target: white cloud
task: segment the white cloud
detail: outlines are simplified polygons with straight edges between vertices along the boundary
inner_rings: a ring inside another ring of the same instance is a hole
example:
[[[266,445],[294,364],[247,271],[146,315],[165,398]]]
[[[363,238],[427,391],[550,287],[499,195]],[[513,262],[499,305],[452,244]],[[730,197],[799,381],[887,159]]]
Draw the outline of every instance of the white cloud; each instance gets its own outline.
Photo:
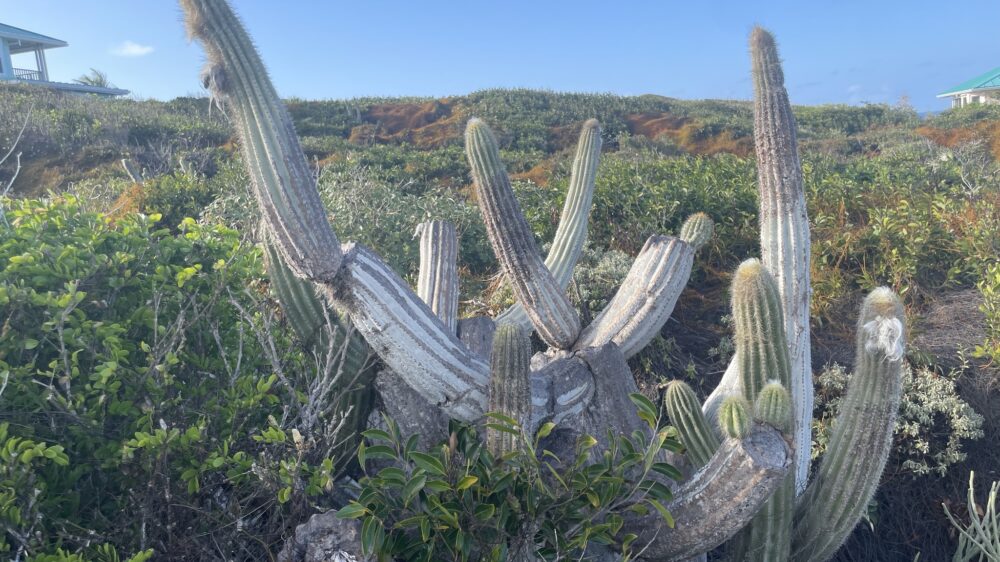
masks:
[[[134,42],[130,40],[126,40],[118,46],[113,48],[110,52],[112,55],[124,57],[141,57],[151,53],[155,50],[152,46],[144,45]]]

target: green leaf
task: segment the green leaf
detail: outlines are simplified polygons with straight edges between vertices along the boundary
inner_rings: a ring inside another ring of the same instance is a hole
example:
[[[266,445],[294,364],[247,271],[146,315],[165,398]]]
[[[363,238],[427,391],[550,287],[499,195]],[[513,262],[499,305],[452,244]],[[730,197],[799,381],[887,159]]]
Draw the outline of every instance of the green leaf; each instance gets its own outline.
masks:
[[[486,427],[499,431],[517,436],[521,434],[516,428],[516,426],[510,426],[502,424],[492,423],[486,423]]]
[[[366,447],[365,452],[366,459],[378,459],[395,460],[398,458],[395,451],[390,447],[382,445],[376,445],[372,446]]]
[[[480,480],[477,476],[467,475],[460,480],[455,488],[460,491],[468,488],[475,484]]]
[[[657,462],[652,465],[651,469],[655,472],[670,478],[674,480],[679,481],[683,479],[683,474],[675,467],[667,463]]]
[[[409,459],[419,467],[428,472],[442,476],[446,476],[446,472],[444,466],[440,460],[433,456],[428,454],[414,451],[409,453]]]
[[[401,492],[404,502],[404,507],[407,506],[414,496],[422,490],[427,480],[426,476],[423,472],[419,472],[409,480],[403,488]]]
[[[675,524],[674,520],[672,516],[669,512],[659,501],[649,498],[645,500],[654,507],[660,514],[670,528],[674,528]]]
[[[30,350],[36,348],[39,344],[38,340],[30,338],[23,339],[23,348],[26,350]]]
[[[379,429],[369,429],[360,433],[367,439],[374,440],[380,440],[390,442],[392,442],[392,438],[389,433],[383,430]]]
[[[481,504],[475,508],[474,514],[476,518],[483,521],[488,520],[495,514],[496,508],[493,504]]]
[[[541,439],[547,437],[556,426],[556,424],[552,422],[546,422],[541,426],[536,434],[536,439]]]
[[[353,501],[337,511],[336,516],[341,519],[357,519],[362,517],[369,513],[368,508],[356,502]]]

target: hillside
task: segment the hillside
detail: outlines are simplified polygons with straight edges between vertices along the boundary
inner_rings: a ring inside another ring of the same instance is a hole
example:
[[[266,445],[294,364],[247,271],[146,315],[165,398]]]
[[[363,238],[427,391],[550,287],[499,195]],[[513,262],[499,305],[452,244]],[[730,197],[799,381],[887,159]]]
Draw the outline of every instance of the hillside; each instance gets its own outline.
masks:
[[[466,120],[478,116],[495,128],[523,209],[541,246],[553,239],[568,181],[573,148],[582,122],[596,116],[603,128],[604,149],[596,183],[588,246],[571,286],[574,304],[585,319],[604,307],[648,235],[676,232],[689,214],[705,211],[715,222],[717,235],[701,253],[674,316],[651,346],[629,362],[644,393],[656,399],[665,381],[684,378],[702,395],[714,387],[732,353],[727,292],[732,270],[743,260],[759,253],[752,107],[748,102],[503,90],[488,90],[442,99],[287,100],[304,150],[316,168],[320,192],[340,238],[372,245],[406,279],[412,281],[419,255],[413,227],[430,217],[451,220],[459,229],[463,315],[500,311],[513,300],[500,279],[470,187],[470,172],[462,147]],[[820,375],[815,451],[822,449],[844,374],[830,365],[852,366],[856,307],[864,292],[885,284],[903,296],[911,323],[909,392],[885,482],[871,511],[871,526],[860,526],[839,560],[936,560],[950,559],[954,537],[939,505],[960,502],[969,471],[997,480],[1000,402],[994,361],[1000,358],[1000,272],[995,264],[1000,234],[1000,109],[975,105],[924,119],[905,106],[795,106],[812,231],[814,371]],[[237,287],[252,287],[232,302],[267,294],[259,256],[227,253],[252,247],[258,229],[241,157],[222,109],[205,98],[180,98],[166,102],[71,97],[19,87],[0,87],[0,155],[19,138],[20,169],[12,158],[0,169],[0,187],[14,178],[11,223],[48,242],[60,235],[46,229],[74,217],[102,217],[76,225],[113,238],[118,224],[160,250],[156,240],[172,241],[163,258],[173,264],[182,252],[205,256],[194,273],[178,260],[176,277],[151,277],[151,282],[182,287],[189,277],[207,285],[228,282],[208,257],[238,262]],[[256,537],[269,553],[295,518],[316,508],[313,496],[301,492],[290,505],[266,507],[272,525]],[[69,202],[69,211],[57,206],[35,224],[31,209],[39,196]],[[199,466],[202,485],[225,488],[222,468]],[[32,248],[31,237],[8,242],[6,259],[18,258]],[[157,538],[197,556],[209,541],[186,544],[175,536]],[[176,490],[198,497],[204,510],[218,508],[187,481]],[[202,326],[194,346],[212,347],[212,327]],[[55,293],[74,277],[47,279]],[[192,374],[212,359],[188,360]],[[221,521],[245,516],[219,509]],[[99,292],[103,276],[85,289]],[[243,311],[226,310],[232,323]],[[214,391],[199,387],[199,400]],[[138,333],[149,328],[135,319]]]

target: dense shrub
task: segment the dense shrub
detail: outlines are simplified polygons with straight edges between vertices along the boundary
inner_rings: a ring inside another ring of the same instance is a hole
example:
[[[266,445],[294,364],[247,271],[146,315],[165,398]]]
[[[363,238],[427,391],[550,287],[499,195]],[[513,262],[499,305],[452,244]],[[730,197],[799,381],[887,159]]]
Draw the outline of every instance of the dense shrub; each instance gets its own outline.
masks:
[[[221,227],[203,227],[188,218],[175,235],[157,225],[158,216],[131,215],[112,223],[106,216],[84,210],[76,199],[9,201],[11,227],[0,231],[0,313],[5,321],[0,336],[0,449],[16,451],[17,462],[0,464],[0,551],[25,560],[62,552],[100,559],[99,544],[126,555],[152,549],[159,557],[174,559],[257,559],[278,548],[286,528],[311,513],[317,500],[331,488],[336,469],[349,451],[337,450],[339,421],[328,416],[338,397],[317,395],[312,389],[338,375],[336,350],[317,356],[301,351],[265,296],[260,252],[241,243],[237,232]]]

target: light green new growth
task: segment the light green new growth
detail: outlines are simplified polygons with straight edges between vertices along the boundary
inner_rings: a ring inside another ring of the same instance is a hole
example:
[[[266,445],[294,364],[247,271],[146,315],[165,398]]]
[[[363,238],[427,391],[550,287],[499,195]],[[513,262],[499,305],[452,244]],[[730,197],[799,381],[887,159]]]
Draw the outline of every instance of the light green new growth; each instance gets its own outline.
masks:
[[[664,404],[670,421],[677,429],[682,442],[687,450],[687,458],[695,469],[700,468],[705,465],[719,447],[720,442],[702,411],[700,402],[692,389],[684,382],[676,380],[668,384],[664,397]]]
[[[737,439],[743,439],[750,435],[752,427],[752,420],[750,416],[750,406],[746,399],[741,396],[730,396],[723,401],[719,411],[719,424],[721,432],[727,437]]]
[[[519,326],[512,324],[501,324],[494,334],[491,364],[489,410],[515,420],[521,430],[528,426],[531,408],[529,382],[531,345],[528,336]],[[486,431],[488,448],[497,457],[519,450],[521,443],[520,436],[499,430],[488,426]]]
[[[714,232],[714,222],[707,214],[699,212],[692,215],[685,221],[680,231],[679,238],[692,246],[695,250],[699,249],[710,240]]]
[[[779,381],[771,381],[761,390],[756,399],[754,408],[756,420],[776,428],[786,434],[791,427],[792,413],[791,398],[786,388]]]

